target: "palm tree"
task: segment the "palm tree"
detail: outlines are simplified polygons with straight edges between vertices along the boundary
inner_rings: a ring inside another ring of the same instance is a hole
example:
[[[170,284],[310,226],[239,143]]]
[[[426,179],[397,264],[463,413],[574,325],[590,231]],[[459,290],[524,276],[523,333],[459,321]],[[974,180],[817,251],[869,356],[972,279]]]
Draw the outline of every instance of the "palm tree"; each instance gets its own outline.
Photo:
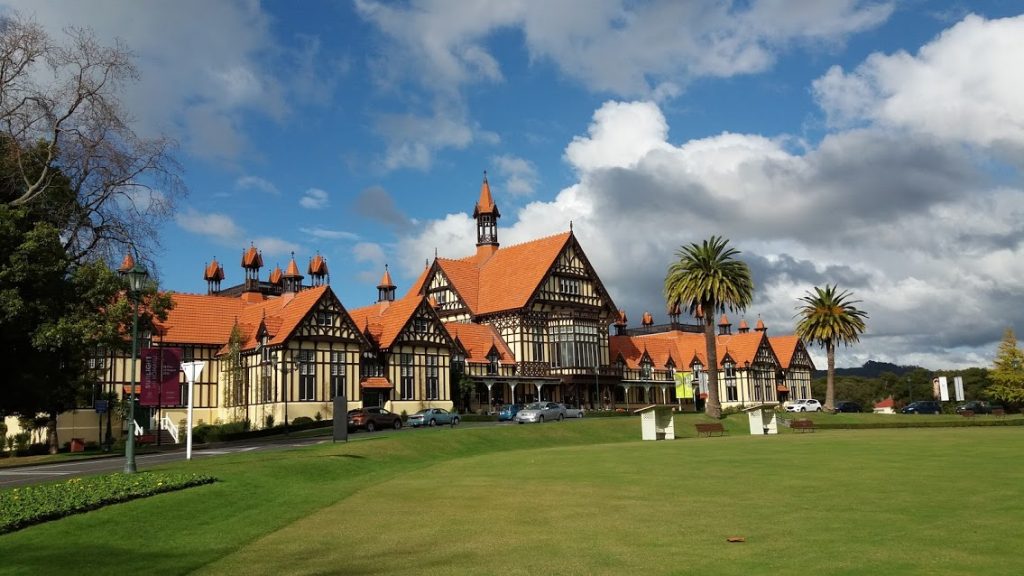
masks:
[[[694,243],[681,247],[676,253],[678,260],[669,267],[665,282],[665,295],[669,306],[679,305],[687,308],[692,315],[702,312],[706,345],[706,356],[708,380],[708,400],[705,413],[714,418],[721,418],[721,406],[718,387],[718,368],[715,329],[715,317],[728,307],[730,311],[742,311],[751,303],[753,294],[753,283],[748,265],[734,257],[741,252],[728,246],[728,240],[716,235],[700,244]]]
[[[851,300],[852,294],[848,291],[839,292],[836,285],[823,287],[814,287],[814,292],[809,292],[799,300],[804,303],[797,307],[800,320],[796,328],[797,335],[803,340],[817,344],[825,348],[827,355],[827,382],[825,408],[831,411],[834,407],[835,343],[840,342],[847,346],[859,340],[859,335],[865,331],[867,314],[855,306],[860,300]]]

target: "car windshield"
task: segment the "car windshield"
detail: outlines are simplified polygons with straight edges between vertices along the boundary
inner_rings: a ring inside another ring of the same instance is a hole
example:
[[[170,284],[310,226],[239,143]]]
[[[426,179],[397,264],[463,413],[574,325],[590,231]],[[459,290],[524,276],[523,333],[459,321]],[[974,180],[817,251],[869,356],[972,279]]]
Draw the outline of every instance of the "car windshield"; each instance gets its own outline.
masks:
[[[430,410],[428,409],[423,409],[413,414],[416,415],[424,415],[430,412]]]
[[[526,409],[531,410],[540,410],[544,409],[544,405],[539,403],[534,403],[527,406],[526,405]]]

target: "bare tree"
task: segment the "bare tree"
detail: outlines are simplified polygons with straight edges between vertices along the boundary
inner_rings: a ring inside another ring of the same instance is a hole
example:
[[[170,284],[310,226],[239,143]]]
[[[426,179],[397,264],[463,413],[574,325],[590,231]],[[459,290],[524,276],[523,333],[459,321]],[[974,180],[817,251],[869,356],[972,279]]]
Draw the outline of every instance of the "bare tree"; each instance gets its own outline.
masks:
[[[111,259],[130,246],[147,253],[156,245],[155,226],[172,213],[173,206],[186,192],[180,176],[181,169],[172,154],[176,144],[168,137],[142,138],[132,130],[131,120],[118,98],[128,84],[139,80],[133,54],[121,41],[104,47],[90,29],[66,28],[64,44],[54,42],[39,24],[16,15],[0,17],[0,126],[6,172],[10,172],[1,201],[18,207],[45,204],[46,215],[62,228],[63,246],[74,261],[97,258]]]

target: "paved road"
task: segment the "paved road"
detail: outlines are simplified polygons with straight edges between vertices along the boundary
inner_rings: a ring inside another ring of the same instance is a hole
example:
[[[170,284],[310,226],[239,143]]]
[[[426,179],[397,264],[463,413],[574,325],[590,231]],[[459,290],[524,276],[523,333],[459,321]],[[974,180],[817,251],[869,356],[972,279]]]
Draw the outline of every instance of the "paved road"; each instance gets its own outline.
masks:
[[[124,464],[123,455],[110,457],[22,467],[0,469],[0,489],[83,476],[111,473],[123,470]],[[308,446],[319,443],[330,442],[331,438],[316,437],[312,438],[291,438],[257,441],[247,441],[193,450],[192,459],[208,458],[228,454],[258,450],[269,451]],[[184,447],[160,453],[136,455],[136,468],[141,471],[169,462],[186,460]]]
[[[110,473],[122,471],[124,466],[124,456],[114,456],[102,458],[11,468],[0,468],[0,488],[7,488],[84,476]],[[210,447],[196,445],[193,450],[193,459],[214,457],[227,454],[252,451],[267,451],[303,447],[332,441],[328,435],[308,438],[262,438],[221,444]],[[139,472],[164,463],[185,460],[184,446],[163,452],[136,456],[136,465]],[[349,441],[358,441],[389,434],[396,431],[386,430],[372,433],[358,432],[349,435]],[[460,424],[460,428],[492,426],[500,424],[494,422]],[[403,427],[399,432],[411,431],[411,428]],[[449,428],[442,426],[429,430],[439,430]]]

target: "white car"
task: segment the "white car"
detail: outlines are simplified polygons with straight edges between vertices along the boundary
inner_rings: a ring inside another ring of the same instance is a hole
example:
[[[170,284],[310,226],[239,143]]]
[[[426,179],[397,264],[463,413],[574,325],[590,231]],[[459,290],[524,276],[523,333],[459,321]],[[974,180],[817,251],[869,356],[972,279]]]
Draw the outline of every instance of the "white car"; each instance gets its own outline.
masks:
[[[583,418],[584,414],[584,410],[581,408],[577,408],[564,404],[560,404],[564,411],[565,418]]]
[[[806,412],[810,411],[815,412],[819,412],[823,410],[821,403],[815,399],[800,399],[786,406],[786,412]]]
[[[536,402],[526,406],[515,414],[514,421],[521,424],[527,422],[538,422],[543,423],[545,420],[550,421],[554,420],[559,421],[563,420],[565,416],[565,410],[561,405],[551,402]]]

